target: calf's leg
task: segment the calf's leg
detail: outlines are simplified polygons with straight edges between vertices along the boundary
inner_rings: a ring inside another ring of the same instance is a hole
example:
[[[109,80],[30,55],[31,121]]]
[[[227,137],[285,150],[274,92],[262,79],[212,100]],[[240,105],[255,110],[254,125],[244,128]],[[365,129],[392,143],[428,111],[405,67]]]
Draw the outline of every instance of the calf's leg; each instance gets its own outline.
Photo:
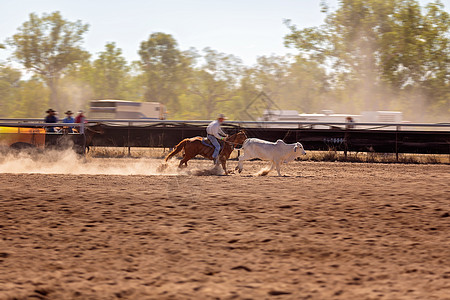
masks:
[[[241,173],[243,169],[243,162],[244,160],[248,160],[250,158],[248,157],[247,157],[245,153],[243,155],[239,156],[238,166],[234,169],[237,170],[239,170],[239,173]]]
[[[282,162],[277,162],[276,164],[276,168],[278,175],[278,176],[282,176],[280,172]]]

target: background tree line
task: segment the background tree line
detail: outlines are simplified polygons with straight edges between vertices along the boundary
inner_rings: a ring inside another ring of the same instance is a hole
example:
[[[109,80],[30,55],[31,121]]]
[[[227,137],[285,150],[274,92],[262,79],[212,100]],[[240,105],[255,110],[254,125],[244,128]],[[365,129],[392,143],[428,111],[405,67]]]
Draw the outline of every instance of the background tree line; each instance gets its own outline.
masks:
[[[181,51],[172,35],[160,32],[151,33],[138,50],[140,60],[129,62],[123,57],[121,49],[112,41],[95,58],[82,47],[84,35],[88,32],[89,26],[80,21],[68,21],[58,12],[41,15],[31,14],[14,35],[6,40],[0,47],[12,49],[12,59],[20,64],[30,75],[25,79],[20,70],[5,62],[0,62],[0,117],[40,117],[47,108],[51,107],[61,112],[67,109],[86,109],[90,99],[122,99],[136,101],[155,101],[164,103],[168,109],[170,119],[212,119],[219,111],[235,119],[247,119],[259,116],[263,108],[263,99],[256,98],[262,92],[274,102],[276,107],[308,113],[329,109],[344,113],[358,113],[364,110],[399,110],[404,112],[406,119],[417,121],[447,121],[450,114],[450,17],[440,0],[421,7],[416,0],[340,0],[338,9],[331,11],[322,3],[322,11],[327,15],[323,25],[309,28],[298,28],[289,20],[284,21],[290,32],[285,38],[285,45],[298,51],[297,55],[259,57],[255,65],[246,67],[238,57],[216,51],[210,48]]]

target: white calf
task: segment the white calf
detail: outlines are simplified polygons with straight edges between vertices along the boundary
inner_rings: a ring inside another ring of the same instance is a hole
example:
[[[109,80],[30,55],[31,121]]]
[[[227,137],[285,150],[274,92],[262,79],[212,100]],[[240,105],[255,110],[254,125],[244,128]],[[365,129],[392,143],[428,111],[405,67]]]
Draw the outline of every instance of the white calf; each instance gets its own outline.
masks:
[[[239,162],[237,168],[241,173],[243,169],[243,161],[257,158],[271,162],[271,168],[265,175],[276,167],[279,176],[281,176],[280,170],[281,164],[289,162],[302,155],[307,155],[301,143],[287,144],[283,140],[278,140],[274,143],[259,139],[254,138],[250,138],[245,140],[242,147],[244,151],[244,155],[239,156]]]

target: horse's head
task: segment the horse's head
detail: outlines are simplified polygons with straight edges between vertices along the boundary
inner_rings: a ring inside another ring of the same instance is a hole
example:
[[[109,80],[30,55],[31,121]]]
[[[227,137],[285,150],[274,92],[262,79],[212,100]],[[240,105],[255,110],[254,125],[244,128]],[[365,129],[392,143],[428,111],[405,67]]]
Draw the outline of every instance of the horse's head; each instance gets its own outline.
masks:
[[[240,130],[239,132],[228,137],[227,140],[228,141],[232,143],[236,146],[237,145],[242,145],[247,138],[247,136],[244,130]]]

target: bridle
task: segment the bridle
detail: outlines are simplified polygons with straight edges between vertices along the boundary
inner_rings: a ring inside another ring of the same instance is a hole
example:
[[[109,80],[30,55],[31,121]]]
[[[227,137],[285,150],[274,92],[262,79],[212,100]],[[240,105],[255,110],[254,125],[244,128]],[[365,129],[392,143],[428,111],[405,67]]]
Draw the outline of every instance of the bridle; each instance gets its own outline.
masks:
[[[223,140],[223,142],[228,144],[231,145],[232,145],[232,149],[233,149],[238,145],[242,145],[242,143],[232,142],[225,140]],[[241,132],[239,132],[235,134],[236,136]],[[244,135],[246,134],[244,133],[243,133]]]

